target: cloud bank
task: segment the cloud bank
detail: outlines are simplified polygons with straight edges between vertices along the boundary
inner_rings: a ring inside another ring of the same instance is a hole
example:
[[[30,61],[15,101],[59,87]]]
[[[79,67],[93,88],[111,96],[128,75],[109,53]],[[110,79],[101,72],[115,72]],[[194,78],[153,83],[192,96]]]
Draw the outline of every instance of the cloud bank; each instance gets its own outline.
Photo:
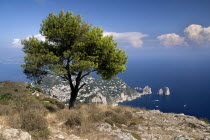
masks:
[[[205,43],[210,42],[210,26],[206,28],[201,26],[202,25],[191,24],[193,25],[188,26],[184,31],[185,34],[187,39],[194,42],[198,44],[202,44]]]
[[[136,48],[142,47],[143,43],[142,38],[149,36],[147,34],[143,34],[139,32],[126,32],[122,33],[112,32],[104,32],[104,36],[111,35],[112,35],[117,42],[119,42],[121,46],[126,47],[124,46],[128,46]]]
[[[17,38],[15,38],[14,40],[13,38],[12,45],[13,47],[17,48],[21,48],[22,47],[21,40]]]
[[[191,24],[186,28],[184,30],[184,36],[182,37],[174,33],[161,35],[157,37],[157,38],[163,46],[167,47],[180,46],[194,46],[205,47],[210,46],[210,26],[205,28],[200,25],[195,24]]]
[[[172,34],[166,34],[158,36],[157,38],[161,43],[163,46],[167,47],[174,46],[185,45],[185,38],[184,37],[180,37],[180,36],[174,33],[170,33]]]

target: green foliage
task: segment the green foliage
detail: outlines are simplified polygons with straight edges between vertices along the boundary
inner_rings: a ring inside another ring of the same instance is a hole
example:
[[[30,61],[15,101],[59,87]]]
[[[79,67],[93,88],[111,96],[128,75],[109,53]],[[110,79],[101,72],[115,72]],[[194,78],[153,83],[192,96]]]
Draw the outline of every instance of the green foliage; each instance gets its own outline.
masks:
[[[42,21],[40,32],[46,39],[46,41],[40,41],[34,37],[29,38],[29,40],[22,40],[23,47],[23,51],[27,54],[24,58],[25,62],[22,66],[26,75],[30,78],[38,81],[42,79],[48,73],[62,77],[70,72],[72,74],[77,74],[80,72],[84,73],[85,72],[89,73],[95,71],[103,77],[108,79],[120,72],[124,71],[126,68],[127,57],[125,51],[121,49],[117,48],[117,43],[114,41],[112,36],[103,36],[103,30],[99,27],[94,27],[87,23],[83,21],[80,15],[74,15],[72,12],[68,11],[65,13],[62,11],[57,15],[50,13],[48,17]]]
[[[65,108],[65,104],[61,102],[56,99],[52,98],[42,98],[44,99],[39,99],[40,101],[48,103],[49,101],[49,103],[57,106],[58,108],[63,109]]]
[[[12,96],[14,96],[10,93],[3,93],[5,94],[1,94],[0,97],[0,101],[4,101],[7,100],[7,101],[12,99]]]
[[[43,90],[39,87],[34,87],[30,85],[32,84],[27,84],[26,88],[27,88],[32,92],[36,92],[34,91],[41,92],[43,93]]]

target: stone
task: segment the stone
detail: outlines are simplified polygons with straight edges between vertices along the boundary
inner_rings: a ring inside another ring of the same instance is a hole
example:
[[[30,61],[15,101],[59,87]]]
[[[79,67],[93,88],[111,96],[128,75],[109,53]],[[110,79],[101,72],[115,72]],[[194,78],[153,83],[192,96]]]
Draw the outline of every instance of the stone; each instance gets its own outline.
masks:
[[[0,137],[1,135],[2,139],[7,140],[31,140],[31,135],[27,132],[25,132],[19,129],[16,129],[4,126],[0,126]]]

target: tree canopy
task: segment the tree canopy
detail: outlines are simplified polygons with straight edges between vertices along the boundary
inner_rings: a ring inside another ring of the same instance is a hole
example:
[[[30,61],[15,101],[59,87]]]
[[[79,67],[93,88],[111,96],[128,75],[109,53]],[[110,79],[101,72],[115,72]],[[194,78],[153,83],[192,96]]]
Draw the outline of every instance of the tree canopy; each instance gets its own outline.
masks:
[[[127,57],[125,51],[117,47],[117,43],[114,41],[113,36],[103,36],[103,29],[99,27],[91,26],[89,23],[85,22],[79,14],[75,15],[71,12],[67,10],[66,14],[63,10],[57,15],[50,13],[42,22],[40,30],[40,34],[45,37],[45,41],[41,41],[34,37],[33,36],[28,39],[22,41],[23,46],[23,50],[26,55],[24,58],[25,64],[21,65],[24,69],[24,73],[31,79],[40,82],[45,75],[50,74],[59,76],[65,80],[67,80],[71,89],[71,100],[74,93],[76,97],[73,102],[76,100],[77,94],[80,89],[85,85],[80,84],[82,79],[86,76],[95,71],[95,72],[103,77],[103,78],[108,79],[125,70],[126,68]],[[75,83],[73,82],[72,75],[76,76]]]

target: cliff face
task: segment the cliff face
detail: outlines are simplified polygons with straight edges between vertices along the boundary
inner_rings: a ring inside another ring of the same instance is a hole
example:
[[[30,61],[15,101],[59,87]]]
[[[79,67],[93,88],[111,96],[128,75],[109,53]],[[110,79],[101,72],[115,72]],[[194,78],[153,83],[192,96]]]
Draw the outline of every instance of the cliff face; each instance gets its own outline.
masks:
[[[85,78],[82,82],[82,83],[86,83],[87,85],[81,89],[78,95],[77,101],[81,103],[89,103],[102,104],[106,105],[107,104],[116,105],[120,102],[122,102],[128,100],[132,100],[143,95],[147,94],[151,94],[151,88],[147,86],[143,89],[141,93],[140,93],[135,90],[131,88],[122,80],[118,77],[115,77],[110,80],[105,80],[101,78],[94,78],[89,76]],[[67,82],[63,81],[59,78],[57,77],[49,76],[44,78],[42,84],[38,85],[39,86],[48,94],[51,96],[55,97],[64,102],[67,103],[69,99],[71,90]]]

